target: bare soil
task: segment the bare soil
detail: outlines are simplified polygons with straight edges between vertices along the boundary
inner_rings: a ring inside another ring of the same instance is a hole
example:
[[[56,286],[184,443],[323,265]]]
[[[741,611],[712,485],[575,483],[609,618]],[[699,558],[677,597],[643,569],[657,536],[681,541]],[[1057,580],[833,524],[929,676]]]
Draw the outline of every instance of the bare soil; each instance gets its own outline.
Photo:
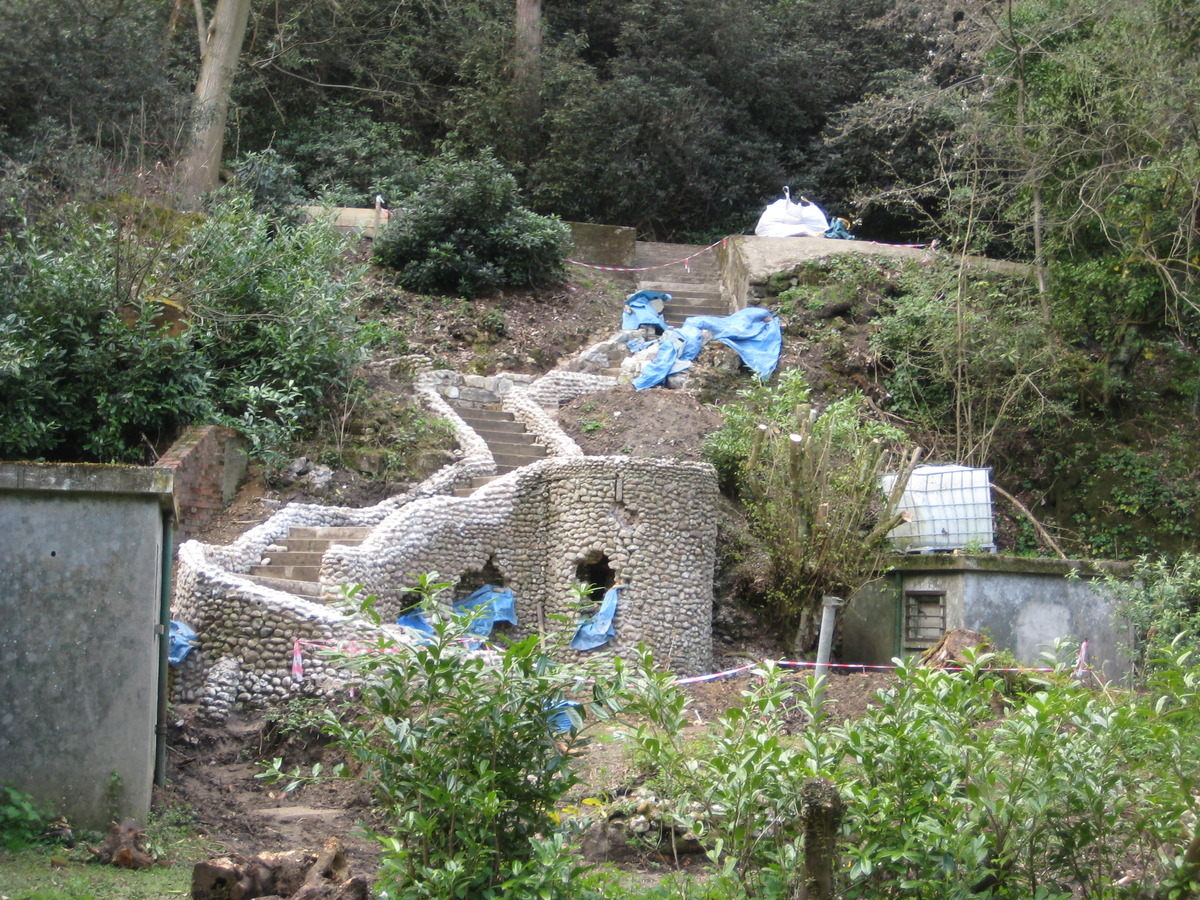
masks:
[[[380,852],[361,830],[376,821],[368,786],[359,782],[303,786],[289,794],[257,777],[264,761],[280,756],[286,766],[341,762],[339,752],[313,729],[284,730],[258,712],[237,712],[223,725],[204,724],[192,707],[177,706],[169,740],[168,784],[156,797],[157,805],[189,810],[199,828],[226,851],[250,855],[263,851],[319,848],[329,834],[343,838],[355,872],[375,873]],[[537,294],[500,295],[473,301],[421,297],[402,292],[373,275],[366,313],[395,339],[377,350],[383,362],[414,353],[455,371],[485,374],[500,370],[539,373],[618,328],[623,287],[581,280],[564,289]],[[684,390],[619,388],[578,398],[560,409],[560,422],[586,453],[701,460],[704,439],[722,424],[720,408]],[[302,479],[285,484],[258,471],[199,539],[216,544],[228,543],[291,500],[366,507],[407,488],[406,482],[338,467],[328,487],[314,492]],[[718,670],[734,669],[781,656],[777,636],[749,609],[724,609],[714,644]],[[567,803],[589,796],[621,796],[636,788],[643,778],[621,742],[599,740],[575,760],[583,780]],[[756,677],[744,670],[687,686],[689,728],[701,732],[742,700]],[[875,692],[893,681],[887,672],[836,672],[828,680],[827,695],[833,715],[841,720],[862,715]],[[829,342],[812,337],[822,329],[818,312],[790,324],[784,362],[824,371]],[[712,359],[697,364],[697,393],[706,400],[729,400],[748,377],[713,347]],[[405,389],[404,380],[389,377],[386,363],[366,369],[375,397],[399,396]],[[835,354],[859,373],[869,368],[865,333]],[[668,863],[647,853],[619,861],[624,865],[650,875]],[[799,710],[785,712],[789,729],[800,730],[807,724]],[[796,668],[787,676],[799,682],[808,671]]]
[[[259,712],[236,712],[222,725],[203,724],[193,707],[176,706],[169,740],[167,787],[155,791],[156,808],[176,808],[189,814],[196,830],[224,852],[250,856],[265,851],[318,850],[327,836],[338,835],[344,842],[353,873],[375,876],[381,856],[378,845],[365,836],[364,827],[380,827],[368,784],[354,779],[300,787],[290,793],[257,777],[271,758],[283,758],[285,767],[337,764],[346,758],[313,728],[286,733]],[[629,756],[623,741],[599,739],[586,747],[574,762],[582,781],[563,802],[564,816],[585,797],[620,797],[630,795],[646,777]],[[686,686],[689,735],[696,736],[713,727],[720,716],[743,702],[743,695],[757,680],[751,673],[739,673]],[[894,682],[888,672],[835,672],[827,680],[826,699],[835,721],[860,717],[875,693]],[[676,864],[650,851],[629,851],[610,861],[645,875],[655,875]],[[800,710],[783,711],[788,731],[796,733],[808,724]],[[799,669],[786,677],[798,683],[809,674]]]

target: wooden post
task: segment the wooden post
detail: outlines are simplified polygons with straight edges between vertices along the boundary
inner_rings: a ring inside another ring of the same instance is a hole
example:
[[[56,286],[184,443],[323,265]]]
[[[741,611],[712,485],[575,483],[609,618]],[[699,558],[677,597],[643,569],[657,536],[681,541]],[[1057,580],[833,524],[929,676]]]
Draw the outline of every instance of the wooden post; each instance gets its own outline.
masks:
[[[836,846],[844,805],[839,793],[832,782],[824,778],[811,778],[806,781],[801,790],[803,828],[805,839],[804,869],[800,900],[834,900],[834,873],[836,866]]]

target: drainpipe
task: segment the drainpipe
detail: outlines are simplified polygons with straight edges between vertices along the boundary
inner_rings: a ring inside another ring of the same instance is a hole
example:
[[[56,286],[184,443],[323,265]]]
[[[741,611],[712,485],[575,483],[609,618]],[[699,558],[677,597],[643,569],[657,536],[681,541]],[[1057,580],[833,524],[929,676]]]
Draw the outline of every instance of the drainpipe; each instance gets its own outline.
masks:
[[[828,596],[823,599],[823,607],[815,672],[817,679],[823,681],[825,677],[831,653],[832,642],[835,628],[837,609],[845,604],[842,599],[832,596]]]
[[[160,597],[160,610],[158,627],[160,639],[158,670],[158,707],[155,733],[156,739],[153,783],[160,787],[164,786],[166,778],[168,687],[168,658],[171,580],[173,557],[173,518],[169,513],[163,516],[163,538],[161,554]]]

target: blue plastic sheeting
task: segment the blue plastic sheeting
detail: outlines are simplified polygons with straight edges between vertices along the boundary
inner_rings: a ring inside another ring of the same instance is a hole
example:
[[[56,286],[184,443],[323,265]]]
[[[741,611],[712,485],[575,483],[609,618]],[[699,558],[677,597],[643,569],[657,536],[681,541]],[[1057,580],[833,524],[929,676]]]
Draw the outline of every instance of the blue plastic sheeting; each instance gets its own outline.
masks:
[[[838,219],[831,220],[830,226],[824,233],[824,238],[831,239],[856,240],[856,236],[849,232],[844,220]]]
[[[691,327],[711,332],[716,340],[734,349],[749,368],[763,381],[769,379],[777,366],[782,348],[782,329],[779,319],[768,310],[756,307],[747,307],[725,317],[695,316],[685,319],[683,328]]]
[[[658,351],[654,359],[644,365],[641,373],[631,382],[637,390],[655,386],[664,382],[671,375],[685,370],[690,367],[691,362],[681,357],[687,342],[678,329],[667,329],[658,341]]]
[[[467,597],[456,601],[452,605],[454,614],[459,617],[473,617],[467,629],[468,633],[483,638],[490,636],[496,622],[508,622],[514,625],[518,624],[513,593],[510,589],[487,585],[480,588]],[[396,624],[416,631],[425,643],[437,633],[419,611],[404,613],[398,617]],[[470,649],[476,649],[483,641],[466,641]]]
[[[468,627],[468,632],[485,638],[491,635],[496,622],[508,622],[514,625],[518,624],[515,608],[515,600],[511,590],[486,584],[467,597],[454,602],[453,608],[456,615],[474,615],[474,619]]]
[[[556,733],[564,733],[574,731],[578,725],[573,721],[569,710],[580,706],[578,702],[567,700],[545,706],[551,730]]]
[[[709,331],[714,339],[734,349],[746,365],[762,380],[768,380],[777,366],[782,347],[782,331],[780,321],[770,311],[755,307],[749,307],[724,317],[700,316],[688,317],[679,329],[668,329],[659,340],[659,351],[655,358],[644,366],[642,372],[632,383],[635,388],[642,389],[664,383],[670,375],[686,369],[699,353],[703,344],[702,332]]]
[[[401,614],[397,619],[397,624],[417,632],[418,639],[423,643],[429,643],[436,634],[431,625],[419,611]]]
[[[588,651],[605,645],[615,637],[613,622],[617,609],[619,592],[627,588],[623,586],[609,589],[604,595],[599,609],[595,615],[581,621],[571,642],[571,648],[580,651]]]
[[[193,648],[196,637],[195,631],[189,626],[184,623],[172,620],[169,624],[168,649],[167,655],[168,663],[173,666],[177,666],[181,664]]]
[[[626,299],[622,319],[622,330],[628,331],[635,330],[644,325],[651,325],[660,330],[665,330],[667,326],[662,314],[653,308],[652,301],[659,300],[666,302],[671,300],[670,294],[646,290],[637,292]]]

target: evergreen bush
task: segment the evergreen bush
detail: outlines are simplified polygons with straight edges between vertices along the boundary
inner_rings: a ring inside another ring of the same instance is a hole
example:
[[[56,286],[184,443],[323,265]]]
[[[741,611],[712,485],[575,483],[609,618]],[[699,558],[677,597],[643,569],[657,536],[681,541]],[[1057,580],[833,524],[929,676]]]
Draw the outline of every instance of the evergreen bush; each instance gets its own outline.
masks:
[[[455,293],[468,297],[505,285],[540,285],[560,280],[564,274],[563,264],[569,230],[556,218],[539,215],[520,205],[516,180],[492,157],[469,160],[449,155],[435,158],[422,167],[419,186],[375,243],[376,263],[396,270],[400,285],[417,292]]]

